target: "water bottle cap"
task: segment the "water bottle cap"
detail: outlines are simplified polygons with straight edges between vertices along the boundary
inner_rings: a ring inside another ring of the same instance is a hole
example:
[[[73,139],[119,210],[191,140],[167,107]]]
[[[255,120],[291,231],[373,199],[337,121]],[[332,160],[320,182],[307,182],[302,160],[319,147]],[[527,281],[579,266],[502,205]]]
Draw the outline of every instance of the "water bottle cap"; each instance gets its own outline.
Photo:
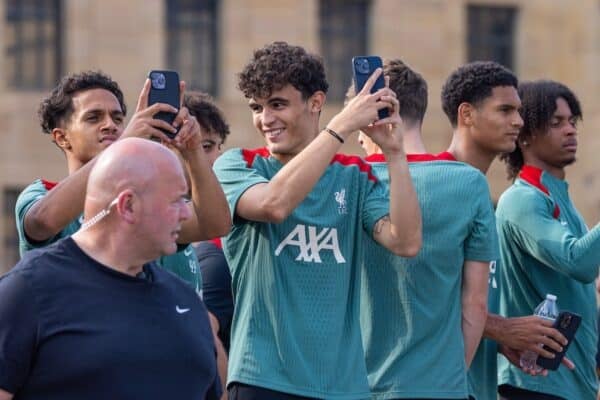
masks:
[[[556,295],[551,294],[547,294],[546,299],[553,301],[556,301],[557,297]]]

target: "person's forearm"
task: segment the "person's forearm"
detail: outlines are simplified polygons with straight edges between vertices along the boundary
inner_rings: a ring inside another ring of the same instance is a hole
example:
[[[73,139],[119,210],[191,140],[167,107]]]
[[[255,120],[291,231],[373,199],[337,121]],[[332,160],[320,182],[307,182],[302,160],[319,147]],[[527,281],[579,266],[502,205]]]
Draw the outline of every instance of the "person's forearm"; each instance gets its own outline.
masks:
[[[463,304],[462,315],[462,329],[465,351],[465,361],[468,369],[472,361],[483,334],[486,323],[487,311],[486,306],[479,303],[469,303]]]
[[[189,223],[185,223],[179,241],[182,243],[188,243],[216,238],[227,234],[231,226],[231,217],[227,201],[220,185],[208,161],[204,155],[203,151],[200,147],[198,150],[185,155],[184,158],[190,178],[191,186],[191,196],[192,204],[195,216]]]
[[[472,260],[468,260],[464,262],[463,271],[463,279],[461,291],[462,324],[462,328],[465,350],[465,359],[467,367],[470,365],[480,342],[486,325],[487,317],[488,284],[489,270],[488,262]]]
[[[422,226],[421,213],[417,197],[409,171],[407,160],[404,152],[398,152],[394,154],[385,154],[388,166],[390,181],[390,230],[393,238],[395,238],[397,253],[409,255],[416,255],[420,249],[422,241]]]
[[[288,162],[284,166],[267,184],[261,205],[263,209],[272,210],[274,222],[280,222],[287,218],[312,190],[341,146],[339,141],[326,132],[320,132],[314,140],[303,150]]]
[[[571,238],[571,241],[564,244],[564,248],[565,258],[564,267],[569,275],[578,280],[584,283],[590,283],[594,281],[598,275],[598,268],[600,263],[598,260],[598,254],[600,254],[600,224],[598,224],[584,236],[575,240]]]
[[[87,183],[90,171],[95,163],[96,157],[80,169],[71,174],[60,182],[41,199],[34,204],[27,212],[24,219],[24,230],[28,238],[37,241],[44,241],[53,237],[79,216],[83,211],[84,202]]]
[[[493,340],[499,343],[503,343],[503,329],[505,325],[505,318],[497,314],[489,313],[487,315],[483,332],[483,337]]]
[[[542,211],[531,207],[522,211],[523,215],[517,215],[523,221],[504,221],[501,227],[521,246],[534,258],[547,266],[583,283],[591,283],[598,275],[600,244],[600,223],[580,238],[575,236],[568,226],[562,225],[559,220],[550,217],[546,215],[541,215]]]

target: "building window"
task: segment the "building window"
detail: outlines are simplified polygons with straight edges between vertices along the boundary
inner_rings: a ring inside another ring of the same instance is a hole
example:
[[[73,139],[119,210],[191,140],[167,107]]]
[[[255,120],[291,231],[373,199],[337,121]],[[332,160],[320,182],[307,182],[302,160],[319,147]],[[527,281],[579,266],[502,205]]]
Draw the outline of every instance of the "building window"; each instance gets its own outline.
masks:
[[[369,31],[370,0],[320,0],[319,15],[321,46],[321,52],[324,60],[329,86],[328,99],[335,101],[343,101],[346,92],[351,81],[352,73],[351,59],[355,56],[367,55],[367,48]]]
[[[3,229],[4,247],[4,261],[0,269],[0,275],[6,272],[16,264],[20,260],[19,251],[19,243],[15,217],[15,209],[16,201],[23,188],[21,187],[5,187],[3,191],[3,211],[4,209],[3,220],[4,225]]]
[[[514,69],[514,52],[515,22],[517,13],[517,9],[513,7],[483,6],[474,5],[468,5],[468,61],[495,61],[511,69]]]
[[[217,66],[219,57],[218,50],[218,0],[167,0],[167,63],[170,68],[179,72],[180,79],[186,81],[187,88],[207,92],[214,96],[218,95],[218,70]]]
[[[61,0],[5,0],[6,21],[4,29],[5,55],[5,75],[8,87],[19,89],[46,89],[54,86],[61,76],[62,63],[61,16]]]

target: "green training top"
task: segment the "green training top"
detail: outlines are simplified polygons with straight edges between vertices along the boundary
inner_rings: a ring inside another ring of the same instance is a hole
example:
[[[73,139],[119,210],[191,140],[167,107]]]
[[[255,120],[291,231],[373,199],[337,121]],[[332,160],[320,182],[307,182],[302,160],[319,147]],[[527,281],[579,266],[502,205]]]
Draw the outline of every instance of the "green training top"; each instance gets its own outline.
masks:
[[[387,214],[389,209],[383,188],[372,173],[370,166],[358,157],[336,155],[311,192],[281,224],[245,220],[235,213],[237,202],[246,190],[254,185],[269,182],[283,166],[265,149],[251,150],[233,149],[224,153],[215,163],[215,171],[227,197],[234,219],[232,231],[223,239],[223,249],[232,273],[232,284],[235,302],[229,363],[228,380],[302,396],[332,399],[362,399],[370,397],[360,333],[359,309],[361,241],[372,232],[375,223]]]
[[[566,355],[575,363],[576,368],[572,371],[562,366],[556,371],[551,371],[546,378],[532,377],[522,372],[503,358],[498,362],[499,385],[505,384],[562,397],[566,399],[595,400],[598,389],[595,367],[595,357],[597,342],[597,312],[594,280],[598,275],[598,266],[600,262],[600,224],[589,231],[569,198],[567,183],[538,168],[525,165],[516,181],[501,197],[496,212],[502,264],[499,274],[501,280],[500,291],[500,310],[502,315],[510,317],[531,315],[535,307],[550,293],[556,295],[559,309],[574,312],[582,316],[582,322]]]
[[[361,298],[361,324],[370,386],[375,399],[423,398],[464,398],[468,396],[467,376],[462,328],[462,310],[461,301],[463,266],[466,260],[489,262],[497,260],[498,254],[494,217],[487,181],[480,171],[466,164],[441,158],[447,152],[440,155],[408,155],[409,167],[421,209],[423,225],[423,247],[415,258],[406,258],[395,256],[372,240],[364,241],[366,245]],[[366,158],[371,162],[375,173],[385,184],[389,184],[387,166],[381,154]]]

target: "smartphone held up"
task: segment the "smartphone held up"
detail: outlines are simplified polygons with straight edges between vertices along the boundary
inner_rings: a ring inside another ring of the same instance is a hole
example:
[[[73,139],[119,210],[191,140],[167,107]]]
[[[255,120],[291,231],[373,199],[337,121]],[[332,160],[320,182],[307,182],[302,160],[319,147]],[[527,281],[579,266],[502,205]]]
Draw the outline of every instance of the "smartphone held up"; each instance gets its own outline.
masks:
[[[180,83],[178,73],[174,71],[162,70],[151,70],[148,76],[151,82],[151,84],[148,99],[148,107],[156,103],[163,103],[168,104],[178,109],[180,108]],[[174,122],[176,115],[175,113],[165,112],[162,111],[155,114],[153,118],[162,120],[170,124]],[[178,134],[162,130],[170,138],[172,139]]]
[[[374,73],[377,68],[382,68],[382,61],[380,57],[376,56],[357,56],[352,58],[353,81],[355,89],[357,93],[361,91],[369,77]],[[385,87],[385,81],[382,73],[377,79],[370,92],[373,93]],[[378,111],[378,118],[383,119],[389,117],[389,111],[386,107]]]

